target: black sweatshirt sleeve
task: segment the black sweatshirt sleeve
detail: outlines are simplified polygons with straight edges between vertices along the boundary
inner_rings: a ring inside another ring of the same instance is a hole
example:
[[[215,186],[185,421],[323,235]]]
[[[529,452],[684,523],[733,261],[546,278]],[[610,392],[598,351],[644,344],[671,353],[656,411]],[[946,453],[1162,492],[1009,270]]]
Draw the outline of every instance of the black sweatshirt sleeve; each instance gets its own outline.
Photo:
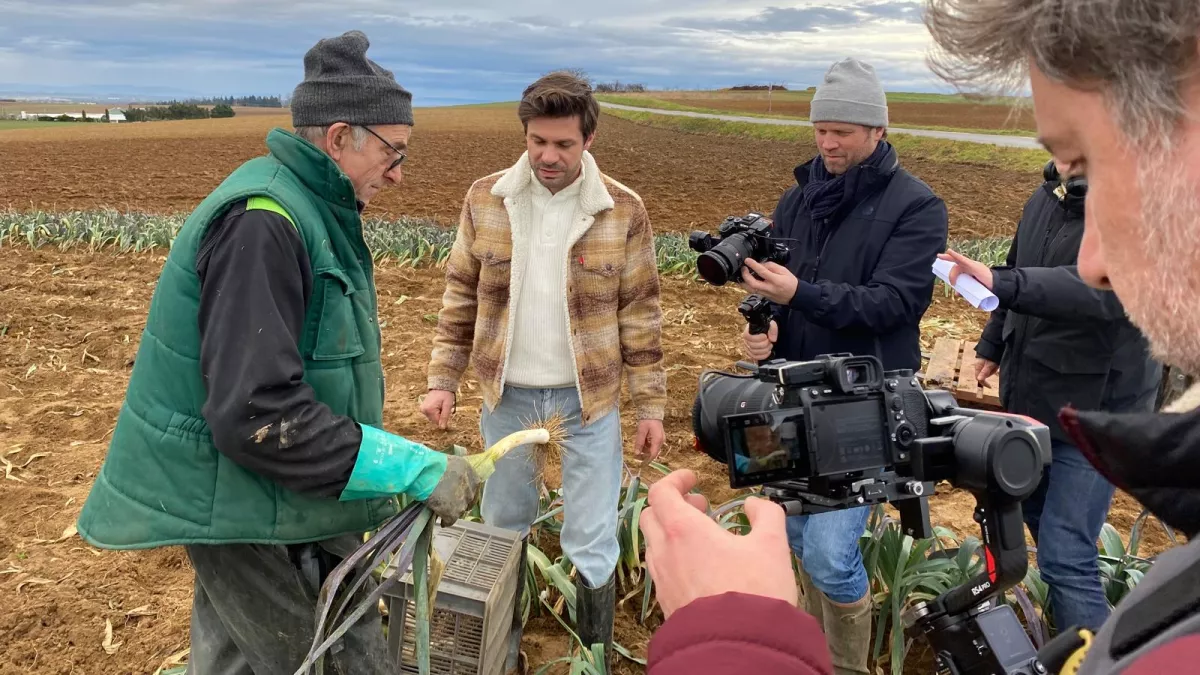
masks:
[[[1055,321],[1068,321],[1108,323],[1126,316],[1123,307],[1113,291],[1101,290],[1090,287],[1081,279],[1076,265],[1053,267],[1028,267],[993,271],[995,293],[1003,306],[1012,311]]]
[[[293,491],[336,499],[345,487],[357,458],[362,431],[351,418],[337,415],[316,399],[313,389],[303,381],[303,362],[298,348],[313,280],[303,242],[289,221],[277,213],[261,210],[246,211],[244,202],[236,205],[220,220],[212,224],[201,245],[196,262],[201,284],[199,322],[201,345],[200,365],[208,396],[202,410],[217,448],[234,462]]]
[[[997,364],[1001,362],[1006,346],[1003,340],[1003,330],[1009,309],[1007,305],[1001,300],[997,308],[992,312],[976,347],[976,356]],[[997,286],[995,280],[1002,270],[1011,270],[1016,264],[1021,228],[1019,224],[1007,254],[1005,266],[993,269],[993,286]]]

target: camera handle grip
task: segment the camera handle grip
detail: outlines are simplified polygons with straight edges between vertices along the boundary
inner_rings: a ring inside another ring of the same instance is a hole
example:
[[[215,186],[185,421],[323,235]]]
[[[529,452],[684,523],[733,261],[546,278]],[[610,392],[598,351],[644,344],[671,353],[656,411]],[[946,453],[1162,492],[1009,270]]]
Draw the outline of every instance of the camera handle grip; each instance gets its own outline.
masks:
[[[750,334],[759,335],[768,333],[772,316],[771,306],[769,301],[758,295],[748,295],[739,306],[739,311],[748,322]]]
[[[987,495],[978,495],[975,518],[982,528],[985,568],[981,573],[966,583],[948,592],[939,599],[948,614],[959,614],[1002,593],[1022,580],[1027,570],[1028,562],[1024,534],[1024,525],[1020,503],[1007,500],[989,500]]]

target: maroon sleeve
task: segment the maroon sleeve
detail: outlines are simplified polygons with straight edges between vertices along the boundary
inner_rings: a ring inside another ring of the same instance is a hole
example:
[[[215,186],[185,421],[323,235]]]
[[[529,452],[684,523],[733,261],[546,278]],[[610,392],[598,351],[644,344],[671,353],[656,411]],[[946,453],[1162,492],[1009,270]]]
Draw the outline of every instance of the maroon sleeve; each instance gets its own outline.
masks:
[[[708,675],[753,673],[757,675],[828,675],[832,673],[831,659],[823,632],[813,617],[786,602],[761,596],[736,593],[728,593],[697,600],[676,611],[652,637],[648,650],[648,675]]]
[[[1174,639],[1152,650],[1144,656],[1138,659],[1123,671],[1126,675],[1157,675],[1170,672],[1193,672],[1196,664],[1200,659],[1200,635],[1190,635]]]

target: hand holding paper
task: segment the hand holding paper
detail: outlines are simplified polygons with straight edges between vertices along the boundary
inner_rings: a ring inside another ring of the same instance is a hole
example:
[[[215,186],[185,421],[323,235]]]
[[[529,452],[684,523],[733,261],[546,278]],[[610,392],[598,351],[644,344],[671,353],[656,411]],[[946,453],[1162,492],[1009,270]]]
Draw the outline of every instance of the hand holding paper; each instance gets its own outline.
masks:
[[[999,304],[998,298],[990,291],[992,277],[990,268],[950,250],[945,254],[941,254],[933,264],[933,272],[975,307],[989,312],[995,310]]]

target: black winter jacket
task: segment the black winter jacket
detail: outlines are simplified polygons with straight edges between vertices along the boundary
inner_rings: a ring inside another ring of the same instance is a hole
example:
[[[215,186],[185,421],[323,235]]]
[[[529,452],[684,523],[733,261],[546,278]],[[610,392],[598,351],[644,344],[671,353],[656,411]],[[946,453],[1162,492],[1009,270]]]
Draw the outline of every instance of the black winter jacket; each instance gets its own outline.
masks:
[[[1153,411],[1162,367],[1149,356],[1147,343],[1141,333],[1129,322],[1115,293],[1091,288],[1078,275],[1076,263],[1084,227],[1083,196],[1066,196],[1061,200],[1055,193],[1058,181],[1046,182],[1028,200],[1004,266],[993,269],[993,290],[999,301],[976,348],[977,356],[1000,364],[1000,396],[1007,411],[1026,415],[1048,425],[1055,440],[1070,442],[1068,435],[1056,421],[1060,410],[1069,405],[1078,410],[1103,410],[1111,412]]]
[[[878,356],[885,369],[920,369],[921,359],[919,322],[931,303],[935,278],[931,267],[938,253],[945,250],[948,227],[947,208],[927,185],[900,167],[895,148],[891,148],[879,168],[859,165],[846,172],[846,195],[835,214],[815,224],[802,202],[803,187],[808,181],[813,160],[795,168],[797,185],[785,192],[774,211],[775,239],[784,240],[791,250],[787,268],[799,278],[798,290],[788,306],[776,308],[779,333],[774,356],[791,360],[807,360],[828,352]]]

